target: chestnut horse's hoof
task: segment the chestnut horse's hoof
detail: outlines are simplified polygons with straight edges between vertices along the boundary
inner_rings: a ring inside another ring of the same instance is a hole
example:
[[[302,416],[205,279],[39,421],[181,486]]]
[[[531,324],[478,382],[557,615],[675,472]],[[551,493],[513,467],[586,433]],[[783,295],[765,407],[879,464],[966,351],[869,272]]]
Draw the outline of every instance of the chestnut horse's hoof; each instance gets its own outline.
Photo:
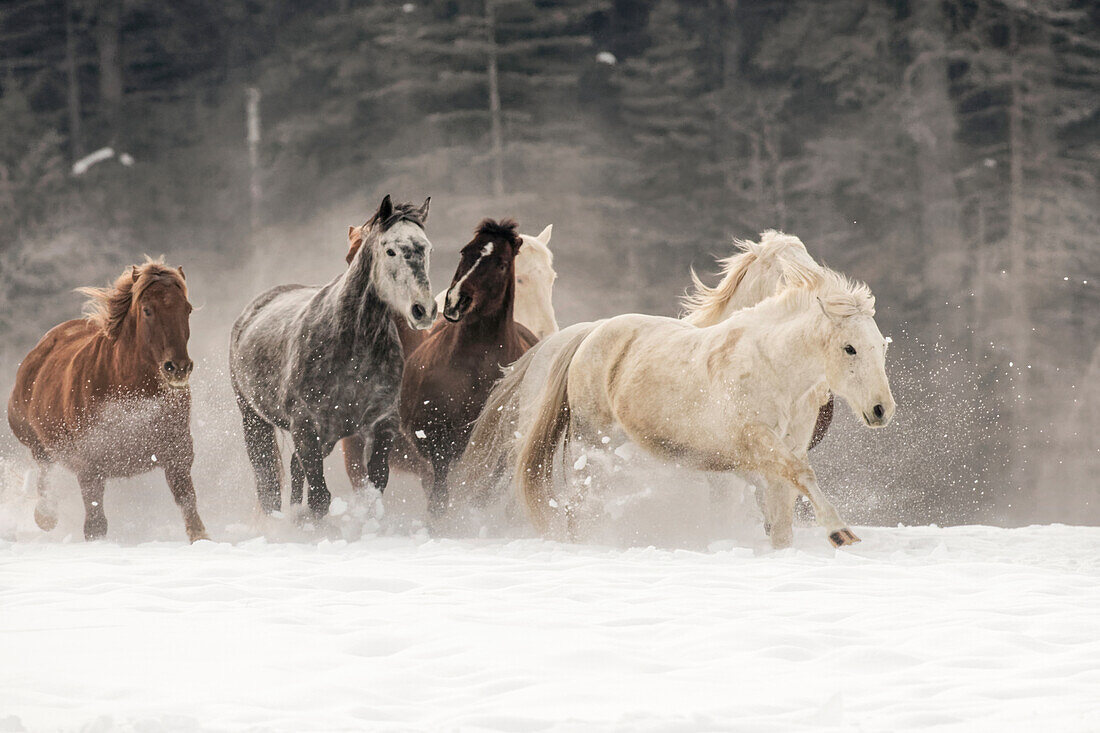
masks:
[[[834,532],[829,535],[830,542],[836,547],[855,544],[862,540],[849,529],[845,528]]]
[[[36,524],[45,532],[51,531],[56,527],[58,520],[57,514],[44,508],[40,505],[35,507],[34,516]]]
[[[193,544],[200,541],[211,541],[211,539],[205,531],[200,533],[189,535],[189,542]]]

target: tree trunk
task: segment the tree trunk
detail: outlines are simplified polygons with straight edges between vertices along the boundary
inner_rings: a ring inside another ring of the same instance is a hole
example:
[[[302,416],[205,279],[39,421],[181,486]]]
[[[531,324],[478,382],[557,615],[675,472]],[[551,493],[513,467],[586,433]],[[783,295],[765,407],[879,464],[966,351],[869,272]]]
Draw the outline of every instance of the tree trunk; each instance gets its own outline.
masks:
[[[96,20],[96,38],[99,61],[99,82],[100,104],[103,117],[107,120],[110,138],[113,142],[118,133],[119,112],[123,96],[122,68],[120,53],[120,39],[122,0],[100,0]]]
[[[1028,254],[1027,249],[1025,198],[1025,185],[1023,164],[1025,151],[1024,112],[1023,108],[1024,94],[1021,65],[1019,60],[1018,21],[1014,16],[1011,21],[1011,36],[1009,52],[1009,74],[1011,89],[1009,112],[1009,172],[1010,176],[1009,247],[1010,279],[1009,288],[1009,299],[1013,338],[1013,359],[1021,365],[1021,380],[1026,380],[1026,368],[1030,358],[1031,323],[1027,297]]]
[[[83,146],[81,125],[80,94],[78,72],[76,58],[76,43],[72,12],[72,0],[65,0],[64,7],[66,40],[65,49],[65,60],[67,83],[67,108],[69,128],[70,156],[74,162],[83,156]]]
[[[251,232],[254,237],[260,226],[260,208],[262,196],[262,190],[260,177],[259,150],[261,139],[261,130],[260,109],[261,91],[256,87],[246,87],[246,98],[247,138],[250,175],[250,220]]]
[[[488,75],[491,151],[492,194],[498,198],[504,196],[503,163],[503,146],[502,117],[498,75],[498,54],[495,36],[495,13],[494,0],[485,0],[485,11],[488,45]]]

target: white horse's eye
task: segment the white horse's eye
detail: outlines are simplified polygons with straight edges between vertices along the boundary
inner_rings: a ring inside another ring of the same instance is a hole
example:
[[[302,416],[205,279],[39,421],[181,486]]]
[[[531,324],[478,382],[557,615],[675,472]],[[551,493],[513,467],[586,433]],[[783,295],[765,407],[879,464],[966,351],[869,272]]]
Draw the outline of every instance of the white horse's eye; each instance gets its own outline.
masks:
[[[853,346],[849,344],[844,347],[844,352],[850,355],[855,355],[857,352]]]

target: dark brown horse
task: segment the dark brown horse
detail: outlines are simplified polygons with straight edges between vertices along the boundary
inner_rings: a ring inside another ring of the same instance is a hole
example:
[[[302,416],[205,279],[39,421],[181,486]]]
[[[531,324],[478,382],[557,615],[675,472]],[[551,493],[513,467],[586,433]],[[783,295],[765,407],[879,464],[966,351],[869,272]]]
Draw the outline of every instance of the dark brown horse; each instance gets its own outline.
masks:
[[[57,514],[46,485],[48,469],[57,462],[76,473],[85,505],[84,537],[89,540],[104,537],[108,527],[103,504],[106,479],[140,474],[161,467],[182,514],[190,541],[207,538],[197,510],[191,470],[194,455],[190,426],[190,394],[188,381],[193,365],[187,351],[190,307],[183,270],[150,261],[127,269],[110,288],[81,290],[90,298],[87,318],[69,321],[50,330],[21,363],[8,407],[8,421],[16,437],[29,448],[38,465],[36,523],[47,532],[57,524]]]
[[[444,321],[435,326],[425,341],[407,358],[402,384],[400,411],[402,432],[422,458],[430,463],[430,475],[422,475],[428,495],[429,511],[434,518],[442,515],[447,505],[447,475],[452,464],[464,451],[470,430],[503,366],[513,363],[537,341],[535,335],[512,319],[515,292],[514,259],[522,244],[515,221],[498,222],[486,219],[479,226],[472,241],[461,250],[459,264],[445,299]]]

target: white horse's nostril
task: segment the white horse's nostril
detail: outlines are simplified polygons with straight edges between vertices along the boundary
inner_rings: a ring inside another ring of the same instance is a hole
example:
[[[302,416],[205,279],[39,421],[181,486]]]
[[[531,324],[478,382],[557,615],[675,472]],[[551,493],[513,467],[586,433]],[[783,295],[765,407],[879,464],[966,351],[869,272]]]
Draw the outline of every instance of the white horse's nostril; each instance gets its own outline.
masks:
[[[882,404],[876,404],[873,409],[873,413],[876,418],[881,420],[884,416],[885,412]]]

